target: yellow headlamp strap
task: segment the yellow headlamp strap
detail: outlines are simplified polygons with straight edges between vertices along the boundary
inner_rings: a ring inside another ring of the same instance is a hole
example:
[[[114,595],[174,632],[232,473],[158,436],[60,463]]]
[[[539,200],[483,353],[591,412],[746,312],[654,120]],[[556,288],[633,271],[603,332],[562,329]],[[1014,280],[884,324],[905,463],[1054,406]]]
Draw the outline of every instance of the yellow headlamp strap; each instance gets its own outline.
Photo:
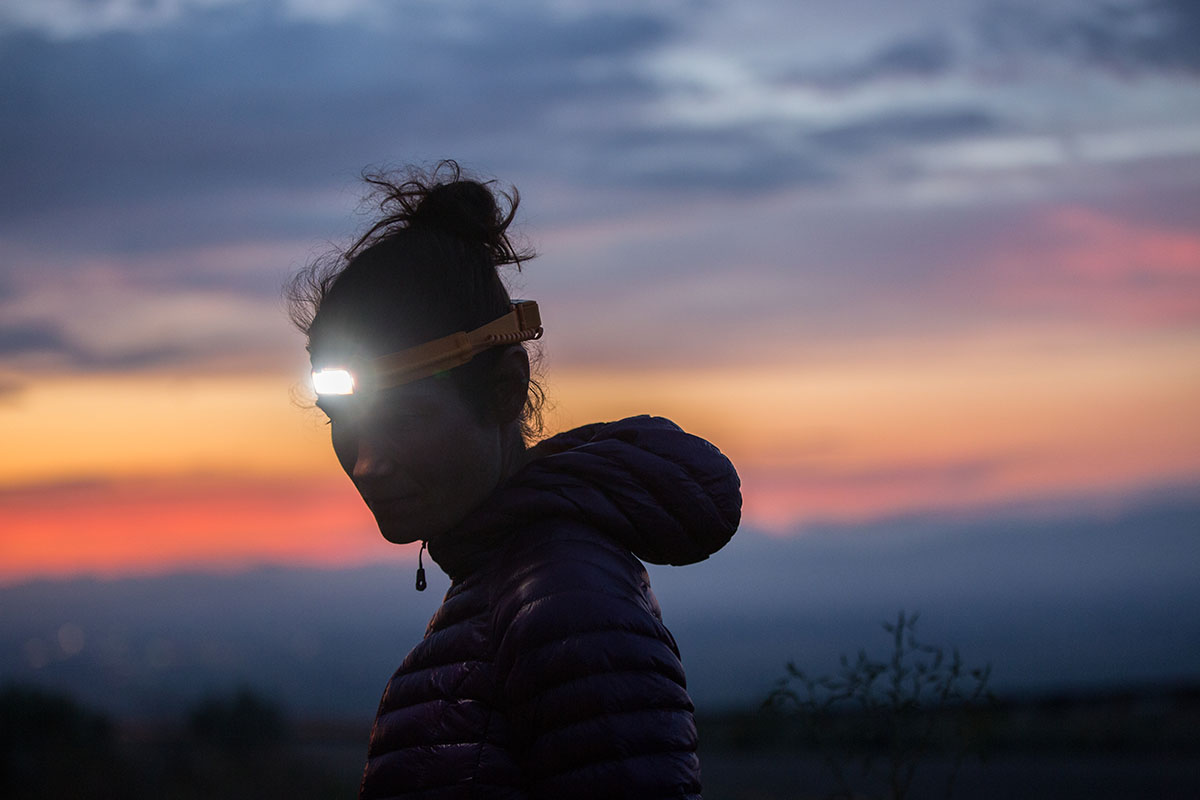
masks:
[[[407,349],[354,364],[348,369],[318,370],[313,373],[315,390],[322,395],[322,385],[339,387],[328,394],[352,394],[360,388],[384,389],[406,384],[467,363],[477,354],[492,347],[540,338],[543,332],[539,310],[536,301],[513,301],[510,313],[469,332],[462,331]],[[324,378],[333,374],[346,375],[347,379],[338,385]]]

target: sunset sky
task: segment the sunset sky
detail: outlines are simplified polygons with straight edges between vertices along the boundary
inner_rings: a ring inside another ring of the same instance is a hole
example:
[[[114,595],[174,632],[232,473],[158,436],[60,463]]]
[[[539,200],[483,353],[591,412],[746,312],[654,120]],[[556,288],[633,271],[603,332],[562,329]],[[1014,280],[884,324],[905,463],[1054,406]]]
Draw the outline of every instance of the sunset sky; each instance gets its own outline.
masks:
[[[1112,508],[1163,488],[1200,487],[1200,5],[1185,1],[886,0],[689,2],[278,0],[3,0],[0,20],[0,583],[74,574],[110,575],[270,563],[343,566],[412,555],[384,543],[331,454],[322,415],[306,406],[304,339],[287,324],[279,289],[290,273],[366,225],[358,175],[364,168],[451,159],[521,190],[520,231],[541,254],[511,281],[515,295],[538,299],[546,325],[542,367],[553,406],[546,431],[643,412],[667,416],[721,446],[743,474],[746,529],[792,537],[821,522],[869,522],[903,514],[984,514],[995,508]]]

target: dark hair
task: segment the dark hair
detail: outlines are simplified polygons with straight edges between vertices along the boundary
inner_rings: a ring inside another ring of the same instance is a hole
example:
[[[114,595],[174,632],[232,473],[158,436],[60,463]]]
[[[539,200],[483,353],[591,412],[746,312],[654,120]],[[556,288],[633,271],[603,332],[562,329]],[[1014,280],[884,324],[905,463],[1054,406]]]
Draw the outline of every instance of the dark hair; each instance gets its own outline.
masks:
[[[465,176],[457,163],[447,159],[428,172],[412,166],[400,172],[364,174],[381,216],[348,248],[314,260],[292,278],[284,289],[291,320],[307,336],[310,353],[334,352],[351,344],[377,356],[486,324],[508,312],[511,300],[497,269],[503,265],[520,266],[536,254],[514,242],[508,231],[520,201],[515,187],[506,192],[494,189],[494,181],[482,182]],[[490,405],[493,371],[503,348],[492,348],[448,373],[465,398],[483,415]],[[523,434],[529,439],[541,431],[542,388],[531,379],[527,401],[520,419]]]

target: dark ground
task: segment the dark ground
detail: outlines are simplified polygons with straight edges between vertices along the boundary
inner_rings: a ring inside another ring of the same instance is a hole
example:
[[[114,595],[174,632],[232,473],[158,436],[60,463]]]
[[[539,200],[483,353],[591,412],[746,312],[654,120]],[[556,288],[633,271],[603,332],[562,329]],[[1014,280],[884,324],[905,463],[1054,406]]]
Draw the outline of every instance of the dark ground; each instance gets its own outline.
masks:
[[[27,798],[256,798],[354,798],[364,758],[368,722],[289,721],[279,708],[247,692],[209,700],[194,707],[185,720],[115,722],[64,697],[23,686],[0,690],[0,797],[16,800]],[[982,754],[969,753],[957,773],[952,795],[945,788],[955,760],[944,751],[901,755],[898,762],[915,768],[907,798],[1027,799],[1200,798],[1200,686],[1175,686],[999,701],[971,717]],[[837,747],[812,743],[799,719],[778,712],[748,711],[699,718],[705,798],[711,800],[804,800],[840,796],[829,763],[840,766],[855,798],[892,798],[886,784],[889,744],[842,738]],[[879,730],[871,721],[847,715],[838,718],[839,731]],[[869,753],[875,769],[864,778],[861,768]]]

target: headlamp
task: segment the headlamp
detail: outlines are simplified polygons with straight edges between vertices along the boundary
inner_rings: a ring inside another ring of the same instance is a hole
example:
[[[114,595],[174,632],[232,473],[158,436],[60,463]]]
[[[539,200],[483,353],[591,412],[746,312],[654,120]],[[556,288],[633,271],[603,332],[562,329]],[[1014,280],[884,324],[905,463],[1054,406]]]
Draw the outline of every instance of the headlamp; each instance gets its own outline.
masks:
[[[312,387],[319,396],[351,395],[369,390],[390,388],[421,379],[466,363],[479,353],[494,346],[512,344],[539,338],[543,332],[538,306],[535,301],[515,300],[509,313],[469,332],[462,331],[407,349],[368,360],[355,359],[350,363],[314,369],[312,373]]]
[[[314,390],[320,395],[346,395],[353,394],[355,389],[355,383],[353,375],[348,369],[334,368],[325,369],[312,371],[312,382]]]

